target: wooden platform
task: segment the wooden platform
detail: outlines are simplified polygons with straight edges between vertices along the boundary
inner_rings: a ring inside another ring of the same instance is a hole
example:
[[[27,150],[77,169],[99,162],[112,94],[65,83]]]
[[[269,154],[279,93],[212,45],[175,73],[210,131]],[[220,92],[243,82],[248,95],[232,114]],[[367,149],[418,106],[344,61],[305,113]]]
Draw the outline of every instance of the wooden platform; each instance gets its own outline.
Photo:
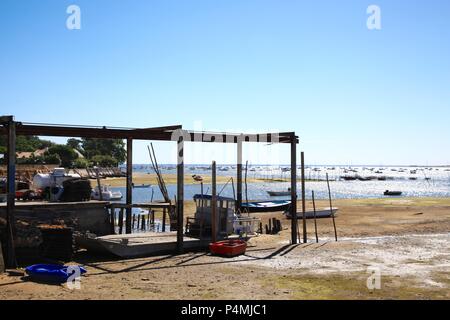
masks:
[[[111,235],[87,239],[88,238],[82,238],[76,239],[79,245],[93,252],[108,252],[123,258],[129,258],[149,256],[165,253],[175,252],[177,248],[177,233],[175,232],[160,233],[152,232],[146,233],[127,234],[117,235]],[[184,250],[196,250],[208,248],[210,240],[202,240],[184,236]]]

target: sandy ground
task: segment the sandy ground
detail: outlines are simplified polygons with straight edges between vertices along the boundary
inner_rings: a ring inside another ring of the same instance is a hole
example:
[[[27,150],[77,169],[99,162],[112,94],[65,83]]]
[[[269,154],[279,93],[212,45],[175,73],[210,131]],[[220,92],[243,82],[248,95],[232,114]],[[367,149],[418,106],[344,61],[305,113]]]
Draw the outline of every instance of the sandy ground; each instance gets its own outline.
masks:
[[[215,257],[202,252],[127,260],[98,259],[81,252],[73,263],[86,265],[88,272],[81,280],[81,290],[71,290],[65,285],[49,285],[34,283],[19,275],[0,275],[0,299],[450,299],[450,199],[405,199],[345,200],[335,201],[340,210],[336,219],[339,241],[335,242],[331,219],[318,220],[319,243],[315,242],[313,221],[308,221],[308,244],[290,245],[289,221],[283,219],[281,213],[261,215],[264,223],[271,217],[281,218],[284,229],[279,235],[262,235],[251,240],[246,255],[230,259]],[[370,269],[380,273],[380,289],[367,289],[367,283]],[[326,206],[326,202],[319,202],[319,206]],[[192,210],[193,206],[187,205],[188,210]]]

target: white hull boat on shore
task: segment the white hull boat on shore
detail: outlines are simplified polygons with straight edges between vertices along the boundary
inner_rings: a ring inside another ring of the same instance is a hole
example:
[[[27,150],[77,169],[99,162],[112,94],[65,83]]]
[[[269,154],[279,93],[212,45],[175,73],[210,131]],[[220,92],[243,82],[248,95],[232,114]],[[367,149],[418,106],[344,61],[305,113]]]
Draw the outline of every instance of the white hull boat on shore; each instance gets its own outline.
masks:
[[[337,216],[338,214],[338,208],[333,208],[331,211],[330,208],[323,208],[325,209],[316,210],[315,214],[316,218],[330,218],[333,216],[331,215]],[[310,211],[306,211],[305,214],[305,218],[308,219],[313,219],[314,217],[314,211],[312,210]],[[303,213],[301,212],[297,212],[297,218],[299,219],[303,219]],[[291,219],[291,215],[289,211],[285,211],[285,214],[288,219]]]
[[[92,190],[91,197],[94,200],[113,201],[121,200],[123,197],[122,193],[119,191],[111,191],[108,186],[102,186],[102,194],[101,192],[102,197],[100,197],[99,191],[98,187],[96,187]]]

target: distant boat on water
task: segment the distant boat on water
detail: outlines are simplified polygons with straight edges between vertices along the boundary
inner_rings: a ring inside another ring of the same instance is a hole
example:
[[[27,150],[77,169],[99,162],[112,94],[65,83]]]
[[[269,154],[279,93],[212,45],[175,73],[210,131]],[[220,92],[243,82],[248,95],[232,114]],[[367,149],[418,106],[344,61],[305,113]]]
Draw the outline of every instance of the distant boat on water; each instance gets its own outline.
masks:
[[[346,181],[354,181],[358,179],[358,177],[356,176],[341,176],[342,179]]]
[[[269,196],[273,197],[282,196],[289,196],[291,195],[291,191],[290,188],[286,191],[268,191],[266,192],[270,195]]]
[[[149,188],[152,186],[149,184],[144,184],[138,185],[132,184],[132,187],[135,188]]]
[[[385,196],[401,196],[402,194],[402,192],[400,191],[394,191],[386,190],[384,193]]]

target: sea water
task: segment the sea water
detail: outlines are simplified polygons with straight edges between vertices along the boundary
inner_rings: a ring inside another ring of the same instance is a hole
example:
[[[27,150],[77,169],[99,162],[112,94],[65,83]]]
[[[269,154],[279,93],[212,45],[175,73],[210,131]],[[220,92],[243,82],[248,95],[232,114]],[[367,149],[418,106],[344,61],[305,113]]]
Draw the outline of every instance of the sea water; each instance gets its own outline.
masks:
[[[384,198],[384,190],[403,191],[402,197],[450,197],[450,167],[407,167],[355,166],[351,167],[335,166],[310,166],[305,169],[305,178],[309,180],[306,182],[305,189],[307,199],[311,199],[311,191],[314,190],[316,199],[328,199],[328,188],[325,180],[327,172],[330,180],[331,196],[336,199]],[[290,182],[281,180],[286,180],[290,177],[289,166],[254,165],[248,167],[247,175],[249,179],[266,179],[276,181],[271,182],[247,183],[247,190],[248,200],[275,200],[286,199],[290,197],[269,197],[267,191],[286,191],[290,186]],[[162,195],[157,185],[151,188],[133,189],[133,203],[150,202],[153,188],[154,200],[163,200]],[[184,189],[185,200],[192,200],[193,196],[201,192],[200,184],[186,179]],[[185,165],[185,174],[211,175],[211,171],[209,165]],[[236,177],[236,167],[231,165],[218,165],[217,175]],[[152,173],[150,165],[134,165],[134,172]],[[234,198],[233,189],[230,182],[219,195]],[[342,180],[343,176],[358,177],[374,177],[374,180],[366,181],[355,180],[351,181]],[[161,165],[162,173],[176,173],[176,165]],[[174,199],[176,192],[176,185],[167,185],[169,196]],[[204,184],[204,192],[210,194],[212,185]],[[124,186],[111,189],[120,191],[126,195]],[[225,184],[218,184],[217,188],[218,192],[223,188]],[[301,191],[301,184],[297,183],[297,188],[299,195]],[[245,201],[245,186],[244,185],[243,196]],[[382,176],[387,180],[377,180]],[[296,173],[300,175],[300,170]]]

